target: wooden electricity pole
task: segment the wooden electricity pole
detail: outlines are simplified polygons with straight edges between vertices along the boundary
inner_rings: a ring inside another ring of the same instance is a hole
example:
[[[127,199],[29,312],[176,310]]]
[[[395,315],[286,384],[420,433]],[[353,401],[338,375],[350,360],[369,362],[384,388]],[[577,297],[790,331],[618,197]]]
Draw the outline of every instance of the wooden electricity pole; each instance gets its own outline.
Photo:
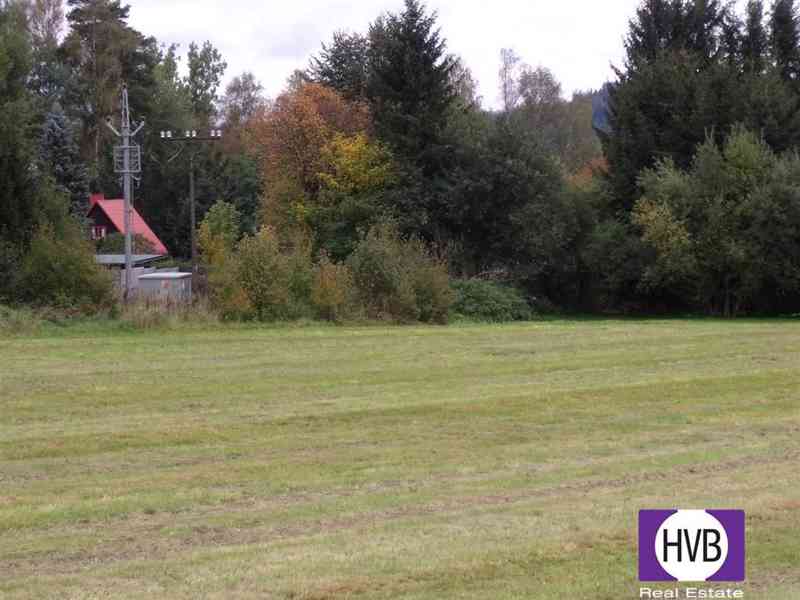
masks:
[[[195,166],[196,152],[193,148],[189,150],[189,201],[191,236],[191,254],[193,287],[196,285],[199,268],[197,233]],[[208,136],[199,135],[196,130],[186,131],[184,136],[174,136],[172,131],[160,131],[160,138],[167,142],[181,143],[182,147],[168,162],[176,159],[186,147],[190,147],[200,143],[208,143],[222,141],[222,131],[214,129],[210,131]]]

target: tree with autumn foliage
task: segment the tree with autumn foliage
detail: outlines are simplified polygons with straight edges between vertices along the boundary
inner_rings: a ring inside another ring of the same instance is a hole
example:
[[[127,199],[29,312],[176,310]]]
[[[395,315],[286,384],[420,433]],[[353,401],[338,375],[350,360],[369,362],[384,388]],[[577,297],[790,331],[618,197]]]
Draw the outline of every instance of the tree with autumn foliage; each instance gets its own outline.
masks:
[[[264,220],[279,228],[300,223],[304,206],[315,198],[320,188],[319,174],[322,166],[322,149],[339,133],[348,135],[367,130],[371,126],[367,106],[356,103],[348,103],[335,91],[318,84],[310,83],[283,93],[253,126],[252,143],[261,160],[262,174],[266,187],[263,211]]]
[[[308,220],[315,234],[318,246],[326,251],[334,260],[343,260],[353,252],[360,238],[386,213],[384,192],[397,183],[397,169],[391,153],[385,145],[371,139],[364,132],[349,136],[338,134],[322,149],[322,169],[318,175],[321,186],[317,201],[308,215]]]
[[[265,192],[262,208],[262,220],[284,236],[295,229],[311,229],[318,243],[336,257],[346,256],[347,250],[355,241],[359,224],[368,224],[379,208],[374,196],[391,183],[392,161],[390,152],[371,137],[372,124],[368,107],[357,101],[348,101],[336,91],[316,83],[306,83],[284,93],[253,124],[252,144],[260,159]],[[347,240],[332,240],[342,236],[345,231]]]

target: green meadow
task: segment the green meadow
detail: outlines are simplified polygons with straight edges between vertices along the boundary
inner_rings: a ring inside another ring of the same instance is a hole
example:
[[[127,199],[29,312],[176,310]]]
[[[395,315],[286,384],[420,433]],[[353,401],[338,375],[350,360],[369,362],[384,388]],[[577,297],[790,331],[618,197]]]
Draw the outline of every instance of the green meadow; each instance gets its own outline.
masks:
[[[751,600],[800,599],[800,321],[562,320],[505,326],[252,328],[242,327],[129,332],[87,327],[0,338],[0,598],[266,598],[315,600],[352,598],[471,599],[637,599],[637,512],[644,508],[742,508],[748,512],[748,582],[742,588]]]

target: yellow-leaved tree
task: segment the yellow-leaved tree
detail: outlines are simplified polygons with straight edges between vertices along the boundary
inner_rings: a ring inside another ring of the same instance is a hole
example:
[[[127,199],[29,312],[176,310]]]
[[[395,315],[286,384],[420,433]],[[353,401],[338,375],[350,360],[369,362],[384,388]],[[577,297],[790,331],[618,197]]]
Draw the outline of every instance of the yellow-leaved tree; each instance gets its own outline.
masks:
[[[395,170],[390,151],[371,136],[372,124],[368,107],[360,102],[347,100],[334,90],[315,83],[306,83],[292,88],[283,94],[254,123],[251,141],[259,158],[265,193],[261,214],[262,224],[273,227],[282,240],[297,230],[310,231],[318,248],[327,251],[333,260],[340,260],[349,255],[362,232],[374,223],[382,211],[382,192],[393,183]]]

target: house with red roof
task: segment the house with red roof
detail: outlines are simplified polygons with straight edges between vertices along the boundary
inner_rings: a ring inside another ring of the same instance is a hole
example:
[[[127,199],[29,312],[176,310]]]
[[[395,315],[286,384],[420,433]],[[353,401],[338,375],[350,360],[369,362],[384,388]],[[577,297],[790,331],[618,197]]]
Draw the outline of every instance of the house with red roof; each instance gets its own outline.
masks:
[[[92,194],[90,198],[90,209],[88,215],[91,225],[91,236],[93,240],[100,240],[111,234],[118,233],[125,234],[124,199],[106,199],[103,194]],[[167,255],[168,251],[166,247],[147,224],[135,208],[132,208],[132,226],[134,235],[140,235],[151,242],[156,252],[161,255]]]

